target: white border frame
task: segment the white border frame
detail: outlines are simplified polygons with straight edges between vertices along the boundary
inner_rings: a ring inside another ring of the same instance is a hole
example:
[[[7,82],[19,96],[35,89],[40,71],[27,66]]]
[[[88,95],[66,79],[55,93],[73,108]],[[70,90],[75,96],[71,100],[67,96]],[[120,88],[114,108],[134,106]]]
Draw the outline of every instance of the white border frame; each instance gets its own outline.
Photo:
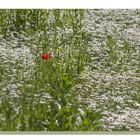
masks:
[[[5,9],[15,9],[19,8],[26,9],[24,8],[33,9],[47,9],[54,8],[63,9],[61,8],[70,9],[77,8],[84,9],[91,8],[89,9],[101,8],[99,9],[104,8],[108,9],[113,8],[117,9],[116,8],[126,9],[130,9],[134,8],[136,9],[140,8],[140,0],[0,0],[0,9],[4,8]]]

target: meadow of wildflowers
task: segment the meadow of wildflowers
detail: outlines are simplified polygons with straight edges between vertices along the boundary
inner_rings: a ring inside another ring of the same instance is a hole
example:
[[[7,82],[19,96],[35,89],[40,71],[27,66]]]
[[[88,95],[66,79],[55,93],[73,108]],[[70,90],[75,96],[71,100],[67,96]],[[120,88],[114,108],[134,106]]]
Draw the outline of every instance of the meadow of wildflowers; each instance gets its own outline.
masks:
[[[0,10],[0,98],[0,130],[3,131],[107,131],[140,131],[140,42],[139,25],[140,17],[140,12],[138,9],[134,10],[77,10],[31,10]]]
[[[123,9],[113,9],[103,10],[99,10],[87,10],[86,12],[84,28],[85,31],[93,35],[93,38],[89,45],[93,46],[89,48],[90,62],[86,68],[84,76],[87,82],[86,86],[83,86],[84,90],[81,87],[83,94],[88,92],[88,103],[93,109],[102,111],[103,116],[101,120],[103,124],[103,130],[126,131],[140,131],[140,32],[139,28],[140,18],[140,9],[132,9],[127,10]]]

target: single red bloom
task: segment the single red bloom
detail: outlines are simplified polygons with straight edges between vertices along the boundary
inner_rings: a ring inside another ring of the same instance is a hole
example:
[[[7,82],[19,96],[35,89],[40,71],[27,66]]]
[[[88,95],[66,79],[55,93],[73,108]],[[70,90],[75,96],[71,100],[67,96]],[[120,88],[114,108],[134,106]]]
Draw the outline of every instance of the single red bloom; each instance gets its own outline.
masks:
[[[43,53],[41,57],[43,58],[41,59],[48,60],[50,59],[50,55],[47,53],[44,54]]]

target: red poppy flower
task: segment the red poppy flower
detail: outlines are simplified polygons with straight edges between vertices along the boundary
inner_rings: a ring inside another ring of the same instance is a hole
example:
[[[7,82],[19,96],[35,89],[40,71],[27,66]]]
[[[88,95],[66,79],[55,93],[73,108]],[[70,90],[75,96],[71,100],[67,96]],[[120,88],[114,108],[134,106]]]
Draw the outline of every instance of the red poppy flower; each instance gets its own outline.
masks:
[[[48,60],[50,59],[50,55],[47,53],[44,54],[43,53],[41,57],[43,58],[41,59]]]

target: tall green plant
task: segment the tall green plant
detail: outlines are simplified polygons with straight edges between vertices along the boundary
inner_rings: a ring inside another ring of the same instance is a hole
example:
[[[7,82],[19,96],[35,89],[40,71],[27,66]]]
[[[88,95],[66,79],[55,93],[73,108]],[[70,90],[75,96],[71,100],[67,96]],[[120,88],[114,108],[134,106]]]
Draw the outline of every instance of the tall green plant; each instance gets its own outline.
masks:
[[[0,107],[5,109],[8,108],[8,116],[2,112],[3,118],[5,119],[1,124],[1,130],[37,131],[58,131],[87,130],[100,130],[100,123],[101,113],[92,111],[88,108],[87,104],[80,100],[80,96],[83,96],[76,90],[75,86],[81,82],[82,82],[79,78],[80,75],[88,61],[88,55],[87,51],[88,45],[87,34],[82,30],[83,26],[84,10],[56,10],[49,11],[51,10],[37,10],[13,11],[16,16],[14,20],[13,29],[20,33],[23,30],[30,35],[34,33],[38,33],[39,35],[34,42],[37,47],[34,49],[36,57],[35,60],[35,65],[33,73],[31,79],[27,80],[21,78],[24,82],[20,89],[21,95],[16,99],[16,103],[14,108],[9,107],[10,105],[6,101],[2,103]],[[43,60],[40,56],[44,53],[50,53],[50,60]],[[14,115],[15,124],[14,127],[12,121]],[[8,126],[4,126],[6,121],[8,121]],[[24,27],[19,26],[23,23]],[[32,24],[35,28],[30,27]],[[22,16],[26,16],[25,20]],[[15,110],[16,110],[15,117],[14,114]]]

